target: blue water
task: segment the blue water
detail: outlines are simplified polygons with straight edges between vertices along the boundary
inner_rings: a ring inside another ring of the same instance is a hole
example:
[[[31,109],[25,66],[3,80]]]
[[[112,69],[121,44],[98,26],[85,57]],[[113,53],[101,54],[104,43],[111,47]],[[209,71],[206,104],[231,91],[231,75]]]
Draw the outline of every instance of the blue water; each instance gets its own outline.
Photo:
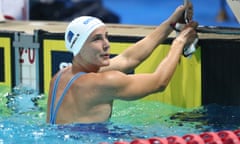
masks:
[[[188,109],[181,108],[157,102],[149,101],[131,101],[133,102],[117,101],[114,102],[113,113],[111,120],[107,123],[86,125],[75,124],[67,125],[50,125],[45,123],[46,111],[46,95],[39,95],[35,90],[22,86],[18,86],[10,93],[0,88],[1,92],[0,93],[0,143],[39,143],[37,144],[58,143],[98,144],[101,142],[108,142],[109,144],[119,140],[130,141],[136,138],[165,137],[175,135],[182,136],[186,134],[193,133],[199,134],[199,133],[208,131],[235,130],[240,128],[240,106],[222,106],[214,104],[209,105],[196,108]]]

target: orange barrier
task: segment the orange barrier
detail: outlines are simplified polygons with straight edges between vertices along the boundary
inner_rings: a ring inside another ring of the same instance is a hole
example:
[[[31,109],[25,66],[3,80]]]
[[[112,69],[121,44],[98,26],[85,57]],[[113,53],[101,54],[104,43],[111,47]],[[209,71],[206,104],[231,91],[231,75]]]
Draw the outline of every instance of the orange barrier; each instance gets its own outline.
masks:
[[[134,140],[130,142],[124,141],[117,141],[113,143],[116,144],[240,144],[240,129],[233,131],[225,130],[217,132],[205,132],[198,135],[196,134],[188,134],[181,137],[179,136],[171,136],[164,138],[157,137],[153,137],[148,139],[134,139]],[[110,144],[108,143],[100,143],[103,144]]]

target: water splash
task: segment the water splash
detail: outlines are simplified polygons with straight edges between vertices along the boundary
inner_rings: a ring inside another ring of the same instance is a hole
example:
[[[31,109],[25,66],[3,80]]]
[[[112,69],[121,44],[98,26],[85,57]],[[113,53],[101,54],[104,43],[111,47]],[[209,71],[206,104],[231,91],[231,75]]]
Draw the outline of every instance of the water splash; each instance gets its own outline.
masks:
[[[6,103],[7,107],[13,111],[13,112],[18,113],[22,113],[31,111],[35,110],[39,108],[38,105],[38,100],[43,99],[44,97],[44,95],[39,93],[38,91],[29,87],[23,85],[19,85],[15,87],[14,87],[12,91],[12,92],[7,93],[5,96],[7,98],[7,102]]]

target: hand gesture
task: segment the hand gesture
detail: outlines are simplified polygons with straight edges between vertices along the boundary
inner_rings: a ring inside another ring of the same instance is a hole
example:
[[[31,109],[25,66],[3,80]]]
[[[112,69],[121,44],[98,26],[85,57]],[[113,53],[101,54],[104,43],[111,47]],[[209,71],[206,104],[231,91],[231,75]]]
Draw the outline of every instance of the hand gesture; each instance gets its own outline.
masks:
[[[195,30],[198,25],[198,23],[193,21],[187,24],[186,25],[184,29],[180,32],[176,39],[177,40],[179,40],[185,43],[185,45],[189,45],[189,44],[193,43],[194,40],[198,37],[197,34],[196,30]]]
[[[192,3],[187,3],[186,5],[182,5],[176,8],[176,9],[172,15],[170,16],[168,20],[169,20],[171,24],[182,23],[186,23],[185,18],[185,11],[187,12],[186,15],[186,17],[189,22],[192,21],[193,13],[193,7]]]

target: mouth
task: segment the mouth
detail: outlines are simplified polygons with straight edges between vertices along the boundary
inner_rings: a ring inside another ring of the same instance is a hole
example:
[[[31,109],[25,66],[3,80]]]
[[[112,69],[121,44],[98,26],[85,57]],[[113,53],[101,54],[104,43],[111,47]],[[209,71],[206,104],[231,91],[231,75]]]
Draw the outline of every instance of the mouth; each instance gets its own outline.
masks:
[[[110,54],[103,54],[100,56],[106,59],[109,59],[110,58]]]

